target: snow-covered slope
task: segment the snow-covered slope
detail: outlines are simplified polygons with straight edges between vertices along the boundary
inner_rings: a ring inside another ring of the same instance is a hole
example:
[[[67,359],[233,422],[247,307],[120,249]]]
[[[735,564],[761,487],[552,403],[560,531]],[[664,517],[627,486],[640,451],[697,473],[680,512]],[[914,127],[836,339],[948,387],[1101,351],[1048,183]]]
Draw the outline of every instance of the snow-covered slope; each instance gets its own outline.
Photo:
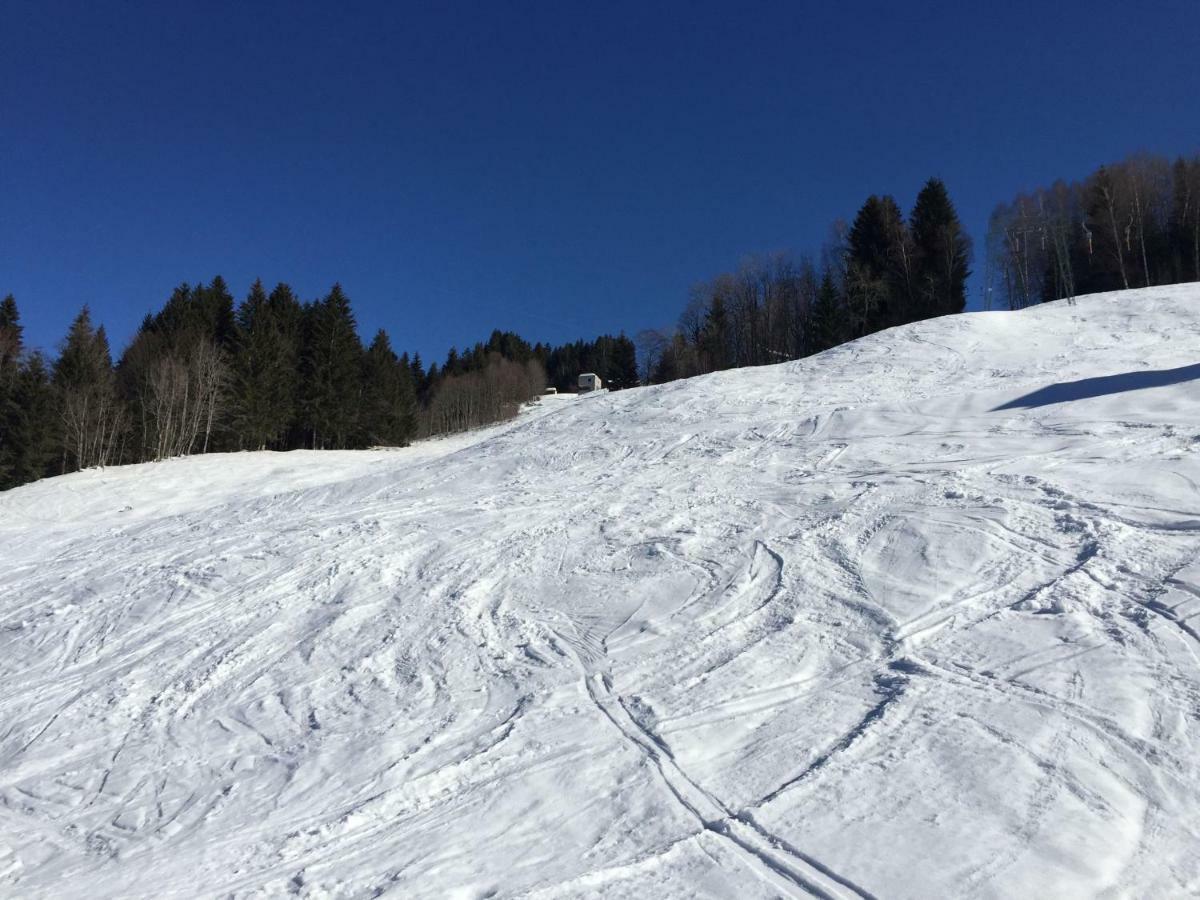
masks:
[[[806,361],[552,404],[510,426],[400,452],[221,456],[71,475],[0,494],[0,896],[462,896],[1179,896],[1200,890],[1200,286],[1103,295],[1023,312],[965,315],[893,330]]]

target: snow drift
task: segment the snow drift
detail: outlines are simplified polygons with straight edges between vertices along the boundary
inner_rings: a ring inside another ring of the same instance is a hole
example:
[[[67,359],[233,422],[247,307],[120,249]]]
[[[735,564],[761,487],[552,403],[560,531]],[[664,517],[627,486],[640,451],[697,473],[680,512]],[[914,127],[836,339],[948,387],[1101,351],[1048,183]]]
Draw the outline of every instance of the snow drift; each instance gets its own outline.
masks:
[[[80,473],[0,494],[0,895],[29,897],[390,896],[1175,896],[1200,889],[1200,286],[1100,295],[1017,313],[968,314],[895,329],[798,363],[724,373],[648,389],[545,403],[513,424],[401,452],[227,455]]]

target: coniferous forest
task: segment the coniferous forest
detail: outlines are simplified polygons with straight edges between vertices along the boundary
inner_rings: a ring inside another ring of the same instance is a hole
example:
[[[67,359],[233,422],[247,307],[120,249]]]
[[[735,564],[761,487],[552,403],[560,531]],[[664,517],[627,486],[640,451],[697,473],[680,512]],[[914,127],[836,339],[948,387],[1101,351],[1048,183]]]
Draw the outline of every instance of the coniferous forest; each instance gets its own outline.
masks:
[[[11,294],[0,303],[0,489],[92,466],[149,461],[196,453],[241,450],[338,449],[404,445],[419,437],[441,435],[504,420],[548,386],[573,391],[580,372],[596,372],[609,390],[800,358],[893,326],[965,310],[973,248],[944,183],[933,177],[917,194],[907,218],[892,195],[869,196],[850,223],[837,222],[817,255],[758,257],[693,288],[675,330],[640,332],[636,344],[622,334],[551,347],[500,330],[466,350],[451,349],[441,366],[396,350],[382,329],[364,347],[349,299],[338,284],[322,299],[303,303],[288,285],[253,284],[239,304],[219,276],[206,285],[179,285],[158,312],[148,316],[118,357],[86,305],[71,324],[54,360],[24,347],[18,304]],[[1200,156],[1176,159],[1139,155],[1099,169],[1080,182],[1057,182],[998,206],[991,217],[984,266],[984,305],[1015,308],[1081,294],[1200,279]]]
[[[567,390],[583,367],[601,374],[613,390],[637,383],[633,342],[621,335],[549,348],[500,331],[463,352],[451,348],[443,365],[424,366],[419,355],[397,354],[386,332],[380,329],[365,347],[360,339],[350,301],[338,284],[321,300],[302,303],[286,283],[269,291],[257,281],[238,305],[222,277],[207,284],[179,286],[158,312],[145,318],[127,348],[115,359],[104,326],[96,323],[85,306],[71,324],[54,361],[25,350],[17,303],[11,295],[0,302],[0,488],[93,466],[150,461],[196,453],[241,450],[337,449],[406,445],[414,439],[469,429],[508,418],[550,383]]]

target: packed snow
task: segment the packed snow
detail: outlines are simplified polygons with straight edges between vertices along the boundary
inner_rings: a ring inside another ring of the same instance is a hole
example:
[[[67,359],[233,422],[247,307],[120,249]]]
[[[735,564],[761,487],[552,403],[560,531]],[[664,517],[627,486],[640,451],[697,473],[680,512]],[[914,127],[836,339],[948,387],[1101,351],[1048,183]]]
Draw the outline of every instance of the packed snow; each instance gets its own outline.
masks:
[[[807,360],[611,394],[546,399],[511,424],[401,451],[217,455],[77,474],[0,493],[0,895],[19,897],[580,897],[1166,897],[1200,892],[1200,285],[1092,296],[1016,313],[973,313],[893,329]]]

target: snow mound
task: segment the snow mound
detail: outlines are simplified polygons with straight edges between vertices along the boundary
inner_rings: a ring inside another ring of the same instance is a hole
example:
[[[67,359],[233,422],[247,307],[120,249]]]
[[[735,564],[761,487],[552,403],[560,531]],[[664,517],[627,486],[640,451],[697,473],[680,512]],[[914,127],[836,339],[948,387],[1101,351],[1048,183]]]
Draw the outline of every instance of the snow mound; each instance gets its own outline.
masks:
[[[0,494],[0,895],[25,897],[506,896],[696,897],[1175,896],[1200,892],[1200,286],[1105,294],[1015,313],[969,314],[898,328],[800,362],[543,405],[509,425],[397,452],[226,455],[78,474]]]

